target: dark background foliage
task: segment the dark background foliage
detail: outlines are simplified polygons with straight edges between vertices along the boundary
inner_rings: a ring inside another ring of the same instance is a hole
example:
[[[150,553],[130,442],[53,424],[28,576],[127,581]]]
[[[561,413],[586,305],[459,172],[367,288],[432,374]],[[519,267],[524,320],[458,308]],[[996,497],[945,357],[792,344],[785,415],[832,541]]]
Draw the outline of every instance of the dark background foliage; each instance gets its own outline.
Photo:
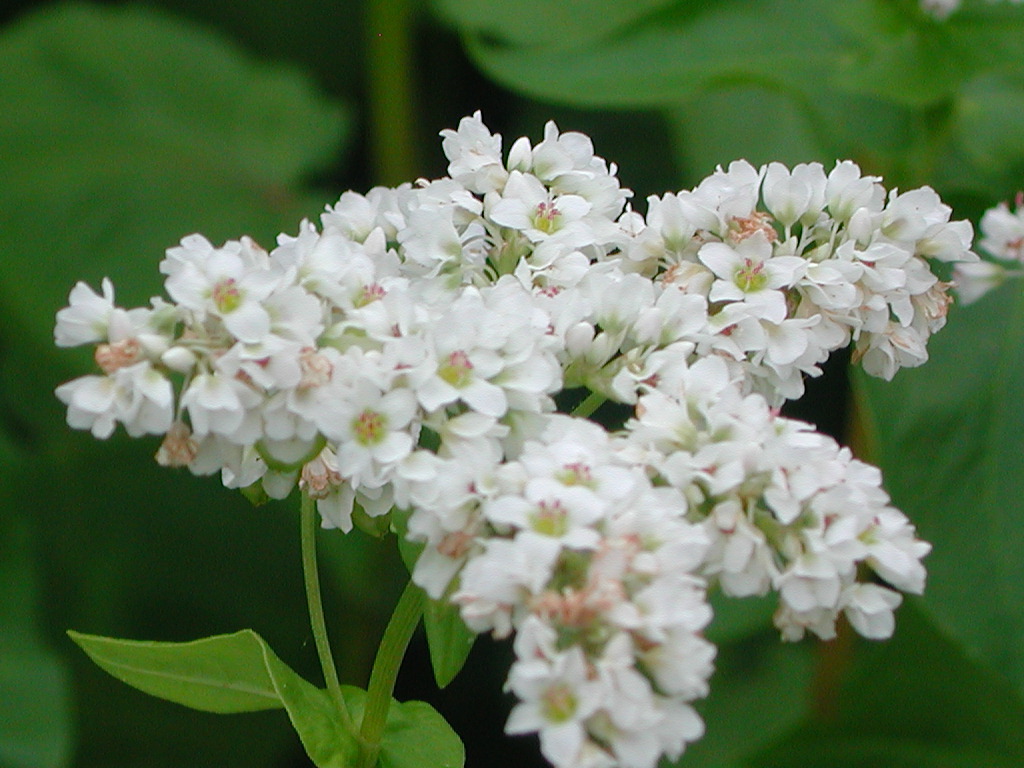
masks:
[[[505,139],[541,135],[545,120],[592,135],[599,154],[617,163],[640,211],[647,196],[694,185],[718,163],[852,159],[902,189],[930,183],[968,219],[1024,186],[1024,9],[977,1],[940,24],[908,0],[421,0],[250,0],[156,0],[146,3],[8,3],[0,30],[0,682],[0,768],[281,767],[309,764],[281,712],[217,717],[151,699],[103,675],[63,636],[66,629],[140,639],[183,640],[252,626],[297,670],[318,681],[298,564],[298,524],[294,501],[256,509],[212,480],[159,469],[150,458],[157,444],[117,435],[104,443],[67,429],[53,387],[90,369],[87,353],[52,348],[52,320],[76,280],[114,279],[121,304],[141,304],[161,289],[156,266],[164,249],[196,230],[218,242],[248,232],[267,245],[347,190],[444,174],[437,132],[477,109]],[[889,491],[934,545],[928,594],[901,607],[893,641],[780,644],[770,629],[771,606],[761,600],[720,604],[711,636],[721,645],[711,697],[702,705],[709,731],[679,764],[706,768],[813,766],[1015,767],[1024,764],[1024,536],[1021,433],[1024,422],[1024,300],[1013,284],[975,306],[955,309],[928,365],[885,384],[855,376],[852,399],[842,358],[793,410],[884,466]],[[456,682],[437,691],[420,637],[399,680],[398,697],[429,699],[467,741],[468,765],[542,765],[534,739],[502,736],[509,701],[500,693],[510,654],[506,645],[482,639]],[[323,535],[329,620],[345,681],[364,685],[376,643],[404,577],[392,540]]]

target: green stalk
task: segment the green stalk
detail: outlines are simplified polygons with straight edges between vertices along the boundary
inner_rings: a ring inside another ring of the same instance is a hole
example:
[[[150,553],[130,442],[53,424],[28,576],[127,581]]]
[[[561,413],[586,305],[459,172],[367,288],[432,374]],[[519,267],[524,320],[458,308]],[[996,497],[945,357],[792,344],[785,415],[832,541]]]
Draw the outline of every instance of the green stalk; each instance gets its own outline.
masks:
[[[367,62],[368,134],[370,145],[371,170],[376,183],[387,185],[398,184],[417,177],[417,163],[415,155],[413,94],[412,27],[413,11],[410,0],[369,0],[366,7]]]
[[[607,399],[604,395],[598,392],[591,392],[583,401],[572,410],[571,415],[579,417],[586,418],[593,414]]]
[[[376,764],[397,674],[409,642],[421,618],[425,602],[425,593],[410,581],[405,587],[382,638],[371,674],[360,733],[362,756],[360,768],[371,768]]]
[[[355,735],[356,729],[345,703],[333,658],[327,633],[322,602],[317,561],[316,540],[317,516],[315,502],[304,490],[301,496],[301,543],[303,570],[309,612],[315,644],[328,692],[344,726],[349,733]]]

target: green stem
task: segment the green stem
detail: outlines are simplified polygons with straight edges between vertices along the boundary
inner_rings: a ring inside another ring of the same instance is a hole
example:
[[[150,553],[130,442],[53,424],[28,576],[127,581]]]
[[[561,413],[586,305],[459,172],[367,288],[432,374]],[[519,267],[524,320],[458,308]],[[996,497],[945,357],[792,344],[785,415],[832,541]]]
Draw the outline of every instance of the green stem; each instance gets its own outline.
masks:
[[[586,418],[593,414],[607,399],[604,395],[598,392],[591,392],[582,402],[573,409],[571,415],[579,417]]]
[[[363,750],[361,768],[372,768],[376,763],[397,675],[408,644],[421,618],[425,602],[425,595],[422,590],[410,581],[405,587],[382,638],[371,674],[363,718],[360,729],[360,739]]]
[[[303,571],[309,612],[314,639],[327,689],[342,722],[347,731],[354,735],[356,728],[345,704],[327,634],[322,603],[317,559],[316,542],[317,515],[315,501],[304,491],[301,498],[301,542]]]
[[[409,0],[370,0],[366,7],[367,20],[368,126],[372,172],[377,183],[392,185],[416,177],[416,169],[413,97],[412,25],[414,13]]]

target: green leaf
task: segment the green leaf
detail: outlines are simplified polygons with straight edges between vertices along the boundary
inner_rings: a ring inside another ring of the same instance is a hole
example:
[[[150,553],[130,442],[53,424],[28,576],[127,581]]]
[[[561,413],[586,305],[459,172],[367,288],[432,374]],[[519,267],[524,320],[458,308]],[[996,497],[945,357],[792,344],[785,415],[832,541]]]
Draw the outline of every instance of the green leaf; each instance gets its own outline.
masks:
[[[52,347],[53,314],[78,279],[97,287],[102,276],[114,276],[120,304],[137,306],[159,291],[160,277],[156,267],[165,249],[190,232],[201,231],[216,243],[248,233],[268,246],[280,230],[294,231],[300,218],[323,209],[323,196],[311,197],[304,187],[310,175],[331,166],[348,125],[340,109],[315,92],[310,82],[292,70],[257,62],[209,31],[142,6],[107,7],[79,4],[50,4],[7,28],[0,40],[0,148],[0,249],[5,267],[0,274],[0,338],[11,361],[0,374],[14,404],[43,412],[52,396],[31,377],[11,375],[57,359]],[[33,416],[21,419],[38,426],[45,419]]]
[[[817,4],[804,0],[722,0],[713,4],[694,0],[678,0],[660,12],[650,14],[617,32],[566,50],[565,45],[543,45],[546,36],[534,34],[540,44],[510,44],[496,37],[493,28],[485,34],[468,19],[462,28],[469,52],[484,72],[510,88],[538,98],[585,106],[620,107],[675,105],[710,86],[723,82],[773,84],[818,83],[834,68],[839,49],[836,34]],[[605,3],[592,0],[576,4],[575,10],[599,11]]]
[[[1024,16],[1010,7],[966,8],[942,23],[919,11],[915,3],[894,3],[890,0],[847,0],[835,5],[834,14],[845,35],[848,52],[841,59],[833,82],[841,88],[880,97],[905,105],[924,106],[948,99],[967,81],[979,73],[989,71],[1015,71],[1024,52]]]
[[[68,632],[96,664],[118,679],[146,693],[202,711],[221,713],[249,712],[284,707],[309,756],[319,768],[345,768],[356,753],[356,739],[342,725],[326,692],[303,680],[278,658],[253,630],[242,631],[183,643],[129,641]]]
[[[898,609],[896,636],[886,643],[857,642],[852,666],[841,685],[830,692],[834,696],[827,711],[819,709],[812,721],[785,740],[744,765],[774,768],[860,768],[871,766],[898,768],[1014,768],[1024,764],[1024,704],[1003,680],[967,660],[957,645],[941,635],[919,610],[917,600]]]
[[[551,2],[547,0],[434,0],[433,4],[437,12],[451,23],[506,42],[528,46],[551,45],[562,47],[574,47],[582,43],[621,34],[621,28],[630,24],[655,11],[672,4],[677,0],[596,0],[565,2]]]
[[[435,681],[439,687],[444,688],[453,680],[463,667],[475,642],[477,635],[468,628],[461,618],[458,606],[446,600],[431,600],[427,601],[424,613],[424,623]]]
[[[261,638],[251,629],[182,643],[120,640],[68,631],[71,639],[83,649],[96,664],[116,678],[148,694],[203,711],[218,713],[247,712],[279,708],[283,705],[268,667],[283,664],[272,653]]]
[[[461,768],[465,761],[464,748],[461,741],[442,716],[431,705],[421,701],[399,702],[392,700],[381,744],[380,768]],[[360,689],[343,685],[343,691],[349,710],[357,721],[361,720],[367,692]]]
[[[812,646],[779,643],[777,631],[766,632],[762,631],[739,642],[719,646],[709,697],[696,705],[706,724],[706,735],[688,748],[678,764],[682,768],[730,768],[747,765],[749,755],[771,743],[800,724],[808,714],[810,704],[807,690],[812,674],[813,663]]]
[[[1019,282],[1010,283],[971,306],[951,312],[948,325],[929,344],[931,359],[922,369],[903,371],[890,384],[857,376],[858,403],[875,447],[872,457],[883,469],[887,489],[934,548],[926,561],[930,580],[922,605],[944,631],[964,644],[971,657],[982,661],[1024,695],[1024,562],[1019,549],[1024,536],[1024,297]]]
[[[6,768],[61,768],[70,762],[72,736],[70,684],[65,664],[56,657],[40,638],[35,614],[39,604],[28,527],[7,507],[0,518],[0,692],[0,764]],[[5,472],[13,469],[11,463],[5,462]],[[0,508],[7,501],[0,492]]]
[[[973,161],[978,165],[992,171],[1000,171],[1016,165],[1018,169],[1024,158],[1024,77],[1018,73],[1015,77],[1000,75],[988,75],[979,77],[966,84],[962,90],[957,110],[957,133],[960,141]]]
[[[682,166],[698,178],[711,173],[717,165],[727,166],[731,161],[742,158],[756,165],[777,161],[791,165],[815,160],[826,162],[834,159],[821,145],[816,118],[811,109],[789,94],[756,86],[731,86],[709,91],[668,112],[677,137],[676,144]],[[760,119],[753,121],[747,118],[756,111]]]

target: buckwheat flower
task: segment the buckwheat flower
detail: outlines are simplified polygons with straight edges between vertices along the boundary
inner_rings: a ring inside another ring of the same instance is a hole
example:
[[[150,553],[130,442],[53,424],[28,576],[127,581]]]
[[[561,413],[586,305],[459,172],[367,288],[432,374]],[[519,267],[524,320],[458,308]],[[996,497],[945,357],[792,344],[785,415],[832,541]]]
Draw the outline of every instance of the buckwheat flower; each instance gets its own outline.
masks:
[[[505,184],[507,174],[502,163],[501,150],[501,135],[492,134],[483,123],[481,113],[478,109],[472,116],[461,119],[457,130],[446,129],[439,134],[443,137],[442,148],[450,162],[448,170],[451,177],[473,191],[482,194],[499,189]]]
[[[597,709],[600,699],[600,686],[589,679],[587,663],[580,648],[573,647],[549,659],[534,657],[515,662],[510,672],[507,687],[519,697],[520,701],[513,710],[506,725],[506,732],[513,734],[538,732],[541,740],[541,751],[547,759],[559,768],[576,765],[586,740],[585,720]]]
[[[993,208],[988,209],[982,217],[980,224],[982,238],[979,244],[986,252],[997,259],[1014,262],[1024,262],[1024,195],[1018,195],[1013,213],[1007,204],[1002,202]]]
[[[408,275],[414,266],[420,268],[418,277],[434,277],[440,274],[451,275],[462,283],[486,282],[484,278],[486,253],[482,248],[467,247],[470,243],[483,241],[484,227],[479,223],[468,227],[456,220],[462,214],[454,207],[450,205],[440,208],[416,208],[408,214],[408,226],[397,234],[402,247],[405,271]]]
[[[727,236],[729,222],[738,218],[743,219],[748,218],[755,209],[759,197],[763,171],[755,168],[744,159],[731,162],[726,170],[719,166],[714,173],[701,181],[693,191],[693,199],[702,207],[709,208],[717,213],[718,223],[710,230],[722,240]]]
[[[922,334],[913,327],[905,327],[890,321],[882,331],[863,338],[854,351],[853,360],[860,363],[869,374],[890,381],[900,368],[919,366],[928,360],[928,354]]]
[[[770,163],[766,169],[762,189],[765,205],[779,223],[787,228],[802,220],[815,220],[822,210],[825,200],[825,191],[827,180],[822,166],[818,163],[796,165],[791,171],[780,163]]]
[[[395,389],[384,392],[368,381],[358,380],[346,393],[344,398],[333,403],[331,408],[320,414],[317,423],[324,435],[337,445],[338,464],[344,476],[356,486],[379,487],[386,481],[393,468],[413,450],[414,441],[409,431],[417,411],[415,397],[409,389]]]
[[[851,161],[838,162],[828,176],[825,195],[826,203],[830,216],[840,223],[847,223],[860,208],[871,212],[882,210],[885,198],[884,188],[879,184],[880,177],[870,176],[862,176],[860,168]]]
[[[488,538],[481,541],[482,551],[468,561],[459,576],[459,588],[451,597],[452,602],[460,606],[460,614],[469,628],[478,633],[490,631],[497,638],[507,637],[511,633],[516,619],[521,618],[531,597],[541,595],[552,576],[560,550],[559,543],[543,537],[531,537],[512,540],[501,538]]]
[[[108,278],[102,278],[102,297],[84,282],[78,282],[71,291],[69,297],[69,306],[57,312],[57,322],[55,328],[55,343],[62,347],[69,347],[109,340],[110,325],[126,327],[133,325],[125,310],[119,308],[114,305],[114,286]]]
[[[719,278],[712,286],[709,296],[710,301],[739,301],[748,307],[753,316],[780,324],[786,317],[786,298],[781,289],[790,287],[798,279],[805,264],[802,258],[785,256],[773,257],[771,244],[761,233],[730,246],[724,243],[709,243],[703,246],[698,253],[698,258]]]
[[[972,303],[1003,283],[1008,277],[1007,270],[1003,265],[987,261],[980,261],[976,263],[957,264],[953,274],[953,281],[957,296],[962,303],[967,304]]]
[[[499,198],[490,198],[486,213],[487,217],[499,225],[520,231],[534,244],[545,243],[549,248],[563,244],[571,250],[594,242],[594,234],[584,221],[592,208],[591,204],[580,195],[554,195],[535,176],[512,171]]]
[[[902,603],[902,596],[897,592],[875,584],[856,583],[847,587],[841,599],[845,615],[858,633],[869,639],[886,639],[892,636],[895,626],[895,618],[893,612]]]
[[[229,332],[242,342],[258,342],[270,331],[271,317],[262,303],[280,284],[281,276],[267,267],[267,255],[249,238],[229,242],[220,248],[215,248],[199,234],[182,239],[180,247],[169,249],[159,268],[168,275],[165,285],[168,293],[179,305],[195,312],[201,321],[209,314],[220,318]]]
[[[374,196],[372,192],[365,196],[352,191],[345,191],[336,204],[326,206],[321,218],[325,233],[358,243],[363,243],[371,233],[380,226],[380,195]]]
[[[262,396],[250,386],[237,378],[209,372],[204,372],[195,376],[180,396],[180,407],[188,413],[193,432],[198,440],[209,434],[219,435],[241,445],[254,443],[259,436],[258,416],[255,409],[262,403]]]
[[[113,370],[109,376],[85,376],[59,386],[56,391],[58,398],[68,406],[67,423],[73,428],[90,430],[95,437],[105,439],[112,434],[118,422],[122,423],[131,436],[166,433],[173,423],[173,395],[170,382],[146,361]]]
[[[516,140],[509,152],[508,170],[533,174],[551,188],[554,193],[579,195],[591,204],[596,215],[608,219],[613,219],[620,214],[627,199],[632,196],[632,192],[621,187],[615,175],[617,170],[614,164],[608,165],[604,159],[595,155],[592,141],[586,135],[576,132],[560,133],[555,123],[549,120],[544,129],[544,139],[533,148],[525,137]]]

